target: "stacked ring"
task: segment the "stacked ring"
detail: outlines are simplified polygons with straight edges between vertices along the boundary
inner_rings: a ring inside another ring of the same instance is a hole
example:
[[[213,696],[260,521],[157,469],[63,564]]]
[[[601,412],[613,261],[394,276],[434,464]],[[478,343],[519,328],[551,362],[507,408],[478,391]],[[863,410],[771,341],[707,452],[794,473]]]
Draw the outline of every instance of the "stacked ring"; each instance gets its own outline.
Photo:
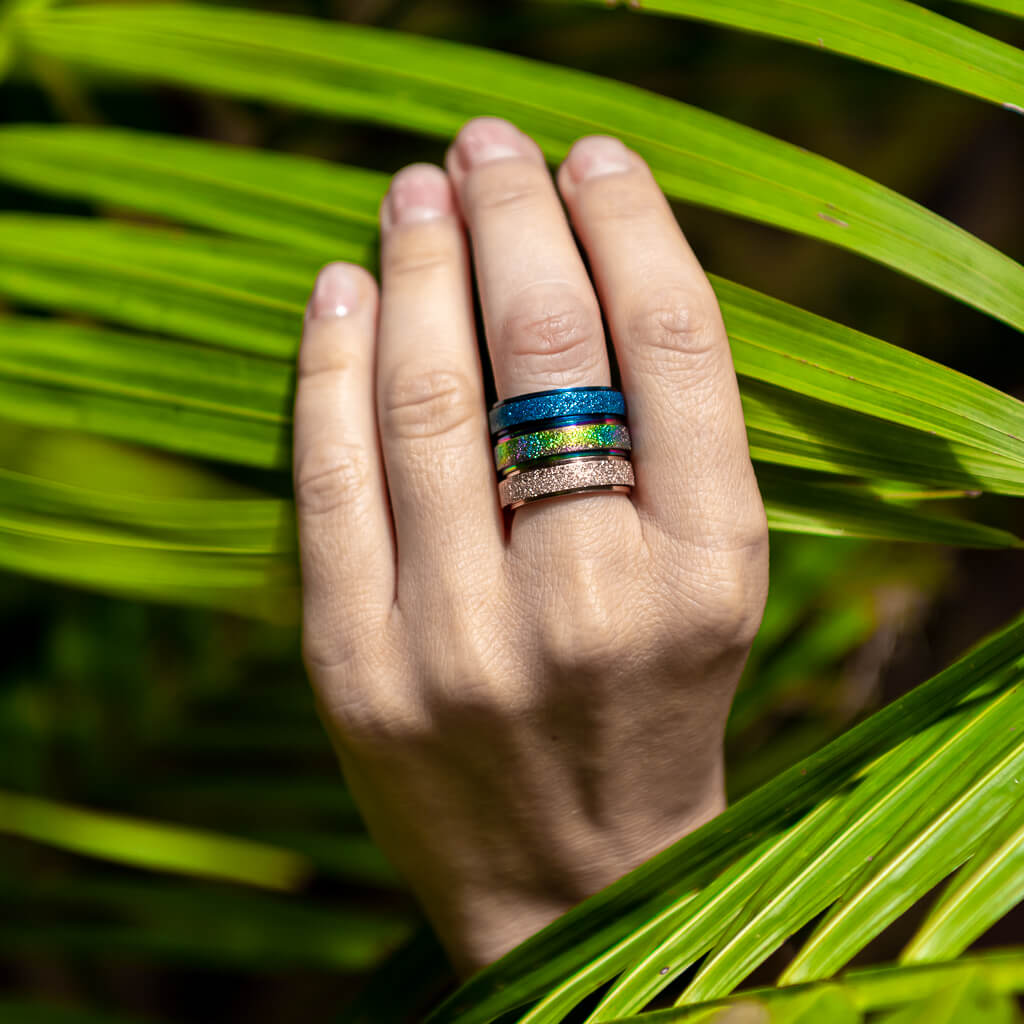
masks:
[[[565,494],[592,491],[628,492],[636,484],[630,457],[631,445],[623,393],[610,387],[596,386],[554,389],[520,395],[495,403],[488,415],[502,506],[513,510],[529,502]]]

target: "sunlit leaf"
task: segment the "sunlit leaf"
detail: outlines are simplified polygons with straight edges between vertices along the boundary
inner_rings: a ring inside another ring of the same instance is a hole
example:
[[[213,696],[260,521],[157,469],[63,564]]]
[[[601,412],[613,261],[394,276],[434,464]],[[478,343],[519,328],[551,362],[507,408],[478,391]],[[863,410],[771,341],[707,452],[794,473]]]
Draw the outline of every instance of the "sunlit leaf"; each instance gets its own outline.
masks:
[[[278,621],[294,621],[297,613],[297,579],[292,557],[280,557],[295,545],[289,502],[270,499],[145,498],[127,493],[96,490],[0,470],[0,567],[106,591],[145,598],[225,608]]]
[[[290,465],[290,428],[295,376],[290,365],[169,339],[94,328],[49,319],[8,317],[0,320],[0,415],[14,421],[93,432],[209,459],[282,469]]]
[[[776,0],[770,4],[751,0],[643,0],[634,8],[645,13],[675,16],[718,24],[842,54],[969,93],[1005,105],[1024,106],[1024,58],[1017,49],[905,0],[844,0],[841,7],[826,0]],[[607,6],[607,0],[575,0],[597,6]]]
[[[301,330],[302,309],[320,262],[304,253],[195,233],[160,231],[99,220],[4,214],[0,214],[0,293],[29,305],[74,311],[159,333],[165,333],[257,354],[289,358],[294,356]],[[339,239],[337,258],[352,258],[361,255]]]
[[[1020,776],[1024,771],[1024,731],[1014,730],[1003,724],[1002,736],[996,735],[991,748],[981,746],[985,761],[994,750],[1005,749],[1005,734],[1016,735],[1016,741],[955,799],[950,799],[957,788],[949,785],[942,806],[925,808],[887,842],[882,840],[863,881],[843,892],[842,900],[817,928],[779,980],[788,984],[828,977],[846,963],[878,933],[966,859],[980,843],[990,825],[1004,817],[1020,793]],[[961,778],[970,778],[977,764],[966,761],[961,764]],[[1010,714],[1008,722],[1019,721],[1024,714],[1020,709]]]
[[[787,1020],[786,1014],[811,1003],[816,993],[842,992],[860,1013],[872,1013],[906,1007],[916,1012],[935,1001],[953,1002],[957,993],[970,988],[980,979],[986,989],[997,998],[1024,992],[1024,953],[1023,949],[990,952],[955,961],[925,966],[901,966],[889,965],[851,970],[833,981],[743,991],[724,999],[683,1007],[645,1013],[641,1019],[647,1024],[708,1024],[716,1019],[716,1013],[750,1006],[773,1015],[767,1021]],[[730,1018],[726,1017],[717,1024],[728,1024]],[[637,1017],[620,1018],[614,1024]],[[764,1024],[763,1015],[758,1024]]]
[[[78,7],[22,10],[11,22],[19,47],[104,73],[157,82],[167,82],[265,100],[268,80],[273,81],[273,101],[335,116],[366,119],[449,138],[468,117],[484,113],[506,116],[532,135],[550,159],[561,159],[575,138],[594,131],[618,136],[646,157],[666,194],[796,231],[851,249],[909,275],[1020,328],[1024,326],[1024,269],[1003,254],[907,199],[839,165],[726,119],[623,83],[506,54],[420,36],[278,14],[185,4],[97,4]]]
[[[1015,1002],[1010,996],[996,993],[986,983],[981,971],[959,976],[948,988],[941,989],[919,1003],[913,1003],[880,1017],[877,1024],[1014,1024],[1018,1019]]]
[[[1020,542],[1010,533],[967,521],[930,515],[913,508],[884,501],[867,491],[859,491],[822,482],[797,481],[775,476],[770,466],[759,466],[758,483],[766,507],[769,525],[772,529],[798,533],[882,539],[928,540],[965,546],[1019,546]]]
[[[0,791],[0,832],[51,845],[85,855],[151,869],[220,879],[277,889],[292,889],[300,885],[311,869],[309,861],[294,852],[247,840],[210,833],[172,824],[134,819],[21,794]]]
[[[377,238],[377,207],[387,187],[387,175],[307,157],[108,126],[7,124],[0,127],[0,177],[36,189],[94,201],[107,206],[139,210],[177,220],[302,249],[338,253],[338,257],[370,261]]]
[[[901,955],[903,963],[918,963],[955,958],[988,928],[1024,898],[1024,796],[990,830],[985,841],[960,871]],[[1024,772],[1015,779],[1015,784],[1024,790]]]

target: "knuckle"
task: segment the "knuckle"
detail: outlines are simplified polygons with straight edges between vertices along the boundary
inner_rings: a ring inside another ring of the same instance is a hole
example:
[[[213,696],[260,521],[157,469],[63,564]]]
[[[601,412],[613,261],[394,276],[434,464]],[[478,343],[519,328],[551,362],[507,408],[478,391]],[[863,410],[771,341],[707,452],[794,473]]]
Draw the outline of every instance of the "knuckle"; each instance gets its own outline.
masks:
[[[312,443],[296,454],[294,480],[296,505],[303,516],[320,516],[350,506],[369,484],[372,474],[370,455],[364,447],[338,439]]]
[[[449,613],[443,618],[431,617],[431,627],[423,633],[430,639],[422,645],[417,659],[422,671],[425,699],[431,717],[441,734],[451,734],[459,727],[494,728],[531,713],[539,699],[537,674],[522,664],[522,655],[495,628],[494,623],[508,620],[510,609],[505,600],[491,593],[481,594],[478,599],[446,590]]]
[[[763,537],[751,535],[749,542],[715,556],[715,567],[708,586],[703,591],[700,603],[700,632],[705,642],[719,650],[745,650],[751,645],[760,627],[767,595],[767,533]]]
[[[301,642],[301,656],[308,673],[313,679],[324,673],[333,673],[343,669],[347,670],[361,660],[362,655],[359,632],[350,630],[342,636],[334,625],[322,622],[307,612],[304,618]]]
[[[596,312],[589,311],[583,301],[572,299],[563,295],[548,302],[528,304],[505,317],[501,326],[499,344],[512,360],[516,360],[528,375],[553,379],[569,371],[577,379],[582,371],[599,369],[599,355],[603,350],[603,341],[600,337],[600,322]]]
[[[402,367],[384,386],[380,409],[384,430],[401,439],[430,439],[455,432],[474,419],[479,413],[475,390],[465,375],[458,371],[440,368],[412,369]]]
[[[367,751],[393,749],[429,733],[429,724],[412,688],[395,685],[396,681],[410,674],[402,667],[401,650],[390,621],[362,618],[356,623],[347,620],[332,630],[303,628],[303,658],[312,680],[320,714],[344,745]]]
[[[474,720],[500,720],[515,710],[516,692],[506,673],[493,664],[493,652],[489,655],[482,640],[478,643],[461,633],[461,638],[435,650],[430,661],[429,684],[428,689],[435,716],[439,719],[454,712]]]
[[[419,743],[430,738],[434,731],[431,721],[410,694],[387,694],[380,692],[380,683],[363,679],[364,688],[331,703],[329,711],[331,720],[345,745],[365,756],[371,756],[376,752],[388,754],[394,751],[408,751],[411,745]]]
[[[324,374],[345,378],[364,372],[365,360],[359,353],[339,341],[337,336],[311,335],[307,334],[299,348],[297,364],[297,374],[299,381],[309,381]]]
[[[600,578],[595,565],[586,559],[577,559],[560,574],[559,583],[544,604],[539,628],[542,646],[551,664],[566,672],[591,672],[606,668],[616,656],[621,634],[620,608],[629,604],[622,601],[621,586],[613,597],[610,579]]]
[[[550,188],[546,170],[542,172],[533,162],[525,159],[515,159],[479,168],[469,176],[466,185],[466,195],[470,209],[482,214],[498,210],[514,211],[530,207],[542,201],[546,189]]]
[[[379,678],[388,671],[387,665],[391,658],[392,643],[386,615],[373,613],[349,614],[335,606],[314,607],[308,603],[304,609],[301,634],[301,657],[320,699],[329,703],[341,700],[349,693],[362,691],[368,680]]]
[[[382,272],[385,278],[392,282],[410,278],[423,280],[447,273],[457,264],[458,256],[449,226],[441,219],[409,225],[402,229],[390,239],[382,254]]]
[[[653,190],[633,173],[601,176],[589,182],[590,195],[593,205],[593,215],[596,220],[613,223],[624,221],[656,221],[666,215],[666,204],[659,191]]]
[[[674,286],[652,295],[646,304],[634,312],[630,319],[629,335],[637,340],[639,350],[660,364],[667,365],[678,362],[679,358],[698,359],[712,355],[717,351],[717,334],[720,318],[713,294],[703,289]]]

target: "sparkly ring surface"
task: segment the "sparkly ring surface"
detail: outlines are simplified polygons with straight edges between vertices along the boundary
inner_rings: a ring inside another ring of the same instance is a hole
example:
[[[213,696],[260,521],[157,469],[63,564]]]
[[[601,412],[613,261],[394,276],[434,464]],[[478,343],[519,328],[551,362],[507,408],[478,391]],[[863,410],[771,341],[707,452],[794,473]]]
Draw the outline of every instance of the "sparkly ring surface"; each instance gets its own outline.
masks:
[[[609,449],[626,452],[632,447],[628,427],[619,420],[606,419],[600,421],[569,424],[516,435],[497,441],[494,446],[496,468],[501,471],[535,459],[581,451]]]
[[[624,417],[626,412],[624,397],[621,391],[605,386],[588,386],[573,388],[559,388],[524,394],[495,403],[489,414],[489,423],[492,434],[509,427],[528,422],[562,416],[586,414],[612,414]]]
[[[552,389],[524,394],[494,403],[489,418],[501,506],[512,510],[539,499],[581,492],[604,491],[628,493],[636,482],[630,458],[632,443],[627,423],[625,399],[621,392],[609,386]]]

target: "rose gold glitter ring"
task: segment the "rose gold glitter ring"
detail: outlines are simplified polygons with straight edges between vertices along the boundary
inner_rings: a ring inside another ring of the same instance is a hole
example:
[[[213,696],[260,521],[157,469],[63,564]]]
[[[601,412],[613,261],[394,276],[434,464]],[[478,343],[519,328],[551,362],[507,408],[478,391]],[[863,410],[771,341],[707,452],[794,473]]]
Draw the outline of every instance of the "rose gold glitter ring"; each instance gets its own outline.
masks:
[[[633,466],[628,458],[615,455],[588,456],[563,458],[555,463],[522,470],[514,470],[498,482],[498,488],[502,507],[514,509],[533,501],[565,494],[596,491],[628,493],[635,484]]]

